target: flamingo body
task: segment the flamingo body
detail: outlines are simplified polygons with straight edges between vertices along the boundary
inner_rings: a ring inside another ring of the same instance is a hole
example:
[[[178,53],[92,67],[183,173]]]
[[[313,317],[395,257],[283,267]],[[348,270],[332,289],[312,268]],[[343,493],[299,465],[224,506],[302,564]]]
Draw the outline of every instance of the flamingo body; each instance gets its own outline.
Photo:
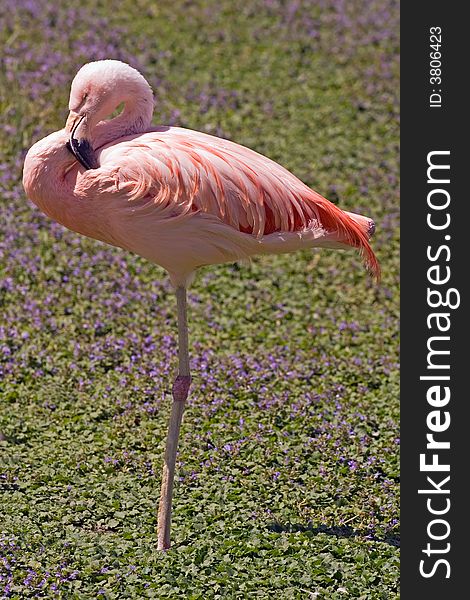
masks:
[[[367,240],[374,226],[370,219],[342,211],[307,186],[291,173],[270,159],[235,143],[191,130],[175,127],[161,127],[110,142],[98,150],[99,169],[86,170],[66,152],[67,131],[63,130],[50,136],[31,149],[25,161],[24,185],[29,196],[48,215],[72,230],[133,252],[165,268],[175,285],[184,284],[193,272],[200,266],[234,261],[258,254],[285,253],[308,247],[324,247],[343,248],[356,245],[364,254],[369,267],[376,275],[378,267]],[[49,149],[59,146],[48,161],[44,156],[44,141]],[[55,167],[57,180],[50,173]]]
[[[175,285],[184,285],[198,267],[248,258],[257,254],[285,253],[308,247],[359,248],[371,273],[378,276],[379,268],[368,240],[375,227],[371,219],[343,211],[315,192],[279,164],[247,148],[227,140],[179,127],[150,127],[151,114],[145,105],[145,118],[133,116],[138,124],[134,127],[117,126],[126,112],[115,119],[96,123],[93,142],[98,168],[85,169],[66,148],[69,132],[65,129],[50,135],[33,146],[27,154],[24,170],[24,186],[29,197],[48,215],[72,230],[133,252],[165,268]],[[85,66],[114,63],[118,61],[100,61]],[[124,64],[124,72],[135,71]]]
[[[72,83],[69,106],[70,111],[65,128],[49,135],[32,146],[25,159],[23,182],[27,195],[44,213],[73,231],[131,251],[165,268],[176,288],[178,313],[179,373],[173,387],[173,402],[166,448],[158,520],[158,549],[169,549],[172,498],[178,437],[185,403],[190,385],[186,299],[186,289],[194,272],[201,266],[245,259],[258,254],[284,253],[310,247],[358,248],[370,272],[379,278],[379,265],[368,241],[375,228],[372,219],[343,211],[304,184],[290,172],[268,158],[233,142],[179,127],[152,127],[153,92],[140,73],[119,61],[106,60],[87,64],[80,70]],[[105,120],[123,102],[123,113],[109,120]]]

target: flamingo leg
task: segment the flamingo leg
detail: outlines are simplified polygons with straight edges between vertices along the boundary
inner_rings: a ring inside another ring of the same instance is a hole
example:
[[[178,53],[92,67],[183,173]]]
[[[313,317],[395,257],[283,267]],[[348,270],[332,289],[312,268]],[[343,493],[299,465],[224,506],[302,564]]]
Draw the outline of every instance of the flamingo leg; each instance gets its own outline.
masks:
[[[178,315],[178,351],[179,365],[178,374],[172,387],[173,400],[165,452],[158,517],[157,535],[158,539],[158,550],[167,550],[170,546],[170,534],[173,487],[179,433],[186,400],[187,398],[191,381],[189,363],[186,290],[185,286],[179,286],[176,291]]]

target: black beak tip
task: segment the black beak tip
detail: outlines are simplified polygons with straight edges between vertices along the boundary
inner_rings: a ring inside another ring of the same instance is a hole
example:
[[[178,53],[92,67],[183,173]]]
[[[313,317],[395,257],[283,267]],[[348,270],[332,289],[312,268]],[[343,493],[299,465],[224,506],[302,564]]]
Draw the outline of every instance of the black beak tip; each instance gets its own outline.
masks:
[[[66,145],[67,148],[83,166],[87,170],[99,168],[99,164],[92,146],[90,142],[86,139],[79,140],[73,137],[72,135]]]

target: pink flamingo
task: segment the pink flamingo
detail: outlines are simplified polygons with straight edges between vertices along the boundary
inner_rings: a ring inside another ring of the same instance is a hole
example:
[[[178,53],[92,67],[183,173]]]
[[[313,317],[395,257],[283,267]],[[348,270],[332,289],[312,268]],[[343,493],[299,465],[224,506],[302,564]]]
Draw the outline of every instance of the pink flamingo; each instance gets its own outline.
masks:
[[[359,249],[370,272],[379,278],[379,265],[368,241],[375,227],[371,219],[341,210],[307,186],[280,165],[253,151],[230,141],[179,127],[151,127],[154,102],[151,87],[138,71],[119,61],[105,60],[83,65],[72,82],[67,123],[64,129],[51,134],[31,147],[25,159],[23,182],[28,197],[48,216],[75,232],[133,252],[165,268],[176,290],[178,318],[179,370],[173,385],[173,400],[165,454],[158,518],[158,549],[169,549],[173,482],[180,425],[190,385],[187,320],[186,290],[196,270],[201,266],[235,261],[261,254],[285,253],[308,247],[353,248]],[[123,103],[122,113],[105,121]]]

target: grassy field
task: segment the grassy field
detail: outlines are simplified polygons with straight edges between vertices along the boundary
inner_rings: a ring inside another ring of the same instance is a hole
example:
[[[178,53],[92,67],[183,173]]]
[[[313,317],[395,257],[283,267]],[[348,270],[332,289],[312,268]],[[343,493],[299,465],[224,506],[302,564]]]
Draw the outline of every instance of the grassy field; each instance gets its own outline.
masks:
[[[2,0],[0,14],[0,274],[0,597],[88,599],[157,598],[398,599],[399,530],[398,321],[398,4],[392,0],[295,0],[95,1]],[[25,151],[37,140],[66,122],[69,84],[80,64],[99,58],[119,58],[142,70],[156,92],[155,123],[176,124],[229,138],[272,157],[342,208],[373,216],[378,226],[373,245],[382,264],[383,280],[379,287],[369,280],[354,252],[326,251],[262,258],[248,266],[226,265],[202,270],[189,292],[193,386],[182,429],[174,504],[173,549],[165,554],[156,552],[156,513],[162,460],[176,359],[175,299],[164,271],[120,250],[80,237],[47,220],[25,197],[20,180]]]

